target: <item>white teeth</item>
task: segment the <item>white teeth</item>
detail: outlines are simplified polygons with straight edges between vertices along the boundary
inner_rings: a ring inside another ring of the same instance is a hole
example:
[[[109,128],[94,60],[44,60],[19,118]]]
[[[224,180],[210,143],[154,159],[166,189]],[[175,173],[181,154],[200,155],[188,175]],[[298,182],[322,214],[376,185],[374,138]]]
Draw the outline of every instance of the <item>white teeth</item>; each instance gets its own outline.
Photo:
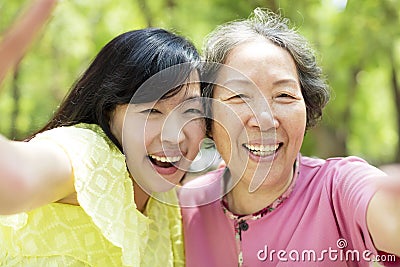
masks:
[[[249,150],[255,155],[260,156],[266,156],[272,153],[277,150],[279,146],[278,144],[272,145],[252,145],[244,144],[245,147]]]
[[[178,162],[181,158],[181,156],[169,157],[162,156],[162,157],[149,154],[149,158],[150,157],[158,161],[163,162],[170,162],[168,163]]]

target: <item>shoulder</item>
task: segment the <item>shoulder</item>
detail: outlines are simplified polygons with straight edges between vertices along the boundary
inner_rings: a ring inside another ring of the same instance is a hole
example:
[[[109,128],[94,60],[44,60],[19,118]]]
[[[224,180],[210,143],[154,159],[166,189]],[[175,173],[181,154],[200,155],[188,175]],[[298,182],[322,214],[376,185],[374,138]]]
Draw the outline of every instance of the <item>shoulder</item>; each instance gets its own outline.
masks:
[[[304,156],[300,156],[300,161],[301,171],[305,172],[309,172],[321,174],[365,174],[363,175],[370,173],[374,175],[385,175],[382,171],[370,164],[365,160],[359,157],[354,156],[342,157],[334,157],[326,159],[314,158]]]
[[[178,191],[179,200],[181,206],[185,207],[192,206],[200,206],[208,204],[220,198],[222,191],[222,178],[227,168],[219,168],[219,169],[209,172],[204,175],[197,177],[183,185]]]
[[[125,157],[120,151],[105,134],[98,125],[78,124],[79,125],[55,128],[36,135],[30,142],[52,142],[61,147],[68,157],[72,167],[74,180],[74,184],[77,195],[77,199],[81,206],[84,206],[84,201],[90,200],[96,203],[98,198],[104,198],[109,193],[109,190],[116,190],[121,187],[125,187],[125,181],[130,181],[125,162]],[[116,194],[113,191],[113,196],[117,198],[121,191]]]
[[[106,146],[111,149],[113,146],[113,144],[102,130],[98,125],[90,124],[79,124],[71,126],[65,126],[51,129],[41,133],[37,134],[31,141],[35,142],[44,140],[53,141],[60,144],[75,145],[89,145],[96,144]]]
[[[368,164],[367,161],[361,158],[356,156],[340,157],[331,157],[326,159],[322,159],[317,157],[309,157],[300,155],[300,161],[302,165],[310,167],[314,167],[327,166],[331,165],[332,166],[337,164],[341,165],[349,163],[359,163]]]
[[[121,151],[115,146],[98,125],[90,124],[76,124],[78,125],[60,127],[48,130],[38,134],[29,142],[51,142],[61,147],[68,156],[74,166],[74,159],[77,159],[77,163],[84,161],[93,161],[97,164],[106,164],[106,158],[115,158],[119,160],[124,160],[124,157]]]
[[[371,195],[374,191],[374,184],[378,181],[386,174],[363,159],[355,156],[329,158],[325,160],[305,157],[302,156],[300,160],[299,183],[305,188],[313,188],[316,190],[319,188],[333,195],[344,197],[345,196],[350,196],[356,194]]]

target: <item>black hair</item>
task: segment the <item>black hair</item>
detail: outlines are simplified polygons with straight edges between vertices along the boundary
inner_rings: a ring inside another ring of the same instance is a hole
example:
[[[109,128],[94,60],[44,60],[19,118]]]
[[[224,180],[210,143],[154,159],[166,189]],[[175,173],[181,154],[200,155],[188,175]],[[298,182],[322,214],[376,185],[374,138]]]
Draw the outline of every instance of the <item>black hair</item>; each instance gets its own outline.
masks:
[[[111,132],[110,125],[111,115],[117,105],[131,103],[132,98],[142,84],[151,77],[163,70],[184,63],[184,67],[175,72],[176,76],[169,79],[171,84],[146,88],[154,88],[149,92],[141,90],[134,99],[133,103],[145,103],[154,101],[158,99],[170,97],[178,92],[183,82],[188,79],[191,73],[195,70],[199,73],[200,65],[200,57],[194,45],[186,39],[163,29],[153,28],[148,28],[126,32],[116,37],[104,46],[94,59],[88,68],[73,86],[51,119],[38,133],[57,127],[74,125],[79,123],[98,124],[114,144],[121,150],[121,146]]]

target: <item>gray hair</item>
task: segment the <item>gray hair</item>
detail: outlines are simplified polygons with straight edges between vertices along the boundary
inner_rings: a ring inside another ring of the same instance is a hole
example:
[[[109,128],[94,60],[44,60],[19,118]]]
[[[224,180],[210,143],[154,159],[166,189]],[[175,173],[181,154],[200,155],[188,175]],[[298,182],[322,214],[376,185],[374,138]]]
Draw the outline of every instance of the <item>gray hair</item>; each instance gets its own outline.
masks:
[[[307,129],[315,126],[322,116],[322,110],[329,100],[330,94],[328,86],[320,68],[317,64],[314,52],[308,41],[293,28],[289,28],[289,20],[278,15],[270,11],[256,8],[248,19],[229,22],[219,26],[206,37],[203,47],[205,61],[212,64],[205,64],[204,75],[207,81],[211,81],[218,71],[218,64],[224,64],[230,51],[234,48],[246,42],[252,41],[263,37],[280,47],[288,51],[294,60],[297,70],[302,93],[306,104],[307,122]],[[204,89],[204,96],[212,99],[213,93],[213,84],[207,84]],[[207,121],[207,132],[210,133],[211,125],[210,120]],[[211,118],[211,111],[209,106],[206,108],[208,112],[207,118]]]

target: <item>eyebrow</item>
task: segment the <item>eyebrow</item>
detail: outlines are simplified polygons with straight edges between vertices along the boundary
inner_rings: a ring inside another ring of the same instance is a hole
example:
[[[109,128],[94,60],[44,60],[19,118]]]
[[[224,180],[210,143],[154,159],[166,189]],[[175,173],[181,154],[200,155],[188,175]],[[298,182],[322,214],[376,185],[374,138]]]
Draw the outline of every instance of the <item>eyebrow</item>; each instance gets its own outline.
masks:
[[[299,85],[299,81],[296,80],[291,78],[284,78],[286,79],[282,79],[274,82],[273,85],[277,85],[290,83],[294,84]]]
[[[188,101],[195,100],[200,101],[201,97],[202,96],[195,95],[193,95],[188,97],[182,100],[184,101]]]
[[[219,85],[227,87],[228,84],[233,83],[239,83],[250,84],[254,84],[251,80],[239,78],[231,78],[233,79],[229,79],[220,84],[216,84]]]
[[[227,87],[230,83],[234,83],[249,84],[254,85],[256,84],[249,79],[235,78],[231,78],[233,79],[228,79],[228,80],[220,84],[217,84]],[[284,78],[273,82],[273,85],[278,85],[285,84],[289,83],[298,85],[299,83],[298,81],[292,78]]]

